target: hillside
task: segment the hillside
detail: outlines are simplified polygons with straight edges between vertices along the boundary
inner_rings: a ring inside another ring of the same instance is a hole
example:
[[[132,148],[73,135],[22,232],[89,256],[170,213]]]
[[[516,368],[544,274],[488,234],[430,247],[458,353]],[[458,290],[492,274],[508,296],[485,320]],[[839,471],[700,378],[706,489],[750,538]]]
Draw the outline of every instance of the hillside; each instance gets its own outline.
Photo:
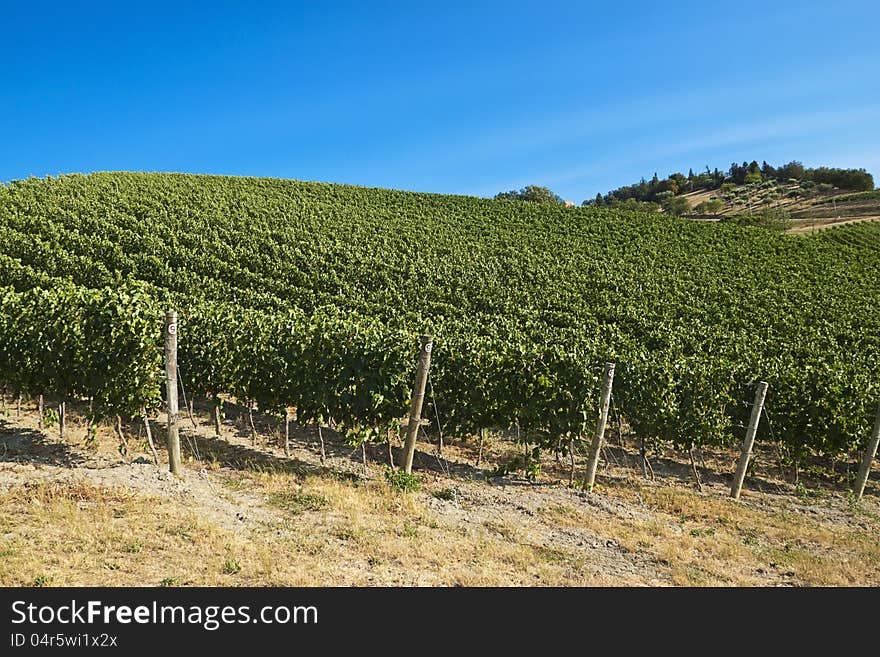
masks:
[[[356,442],[380,440],[406,411],[417,335],[431,332],[438,340],[432,379],[442,401],[444,433],[458,435],[518,424],[523,442],[551,450],[583,432],[583,417],[596,409],[602,362],[620,362],[614,388],[623,414],[646,439],[679,446],[735,443],[742,417],[731,411],[731,400],[746,400],[756,378],[770,379],[775,438],[797,448],[837,455],[859,446],[870,429],[875,401],[867,392],[877,383],[879,267],[874,259],[846,257],[846,245],[605,208],[576,208],[278,180],[159,174],[102,174],[16,181],[0,192],[0,273],[20,293],[6,295],[6,336],[0,376],[12,390],[93,400],[102,413],[132,415],[156,405],[159,393],[154,347],[160,336],[157,308],[173,306],[181,312],[181,371],[192,395],[230,393],[275,413],[294,407],[303,423],[334,418]],[[81,337],[63,321],[64,307],[95,319],[122,312],[123,324],[74,349]],[[51,338],[70,357],[67,370],[48,369],[28,351]],[[111,348],[126,367],[91,371]],[[373,370],[377,374],[353,383],[348,373]],[[805,416],[803,400],[808,389],[816,402]],[[59,328],[47,337],[46,321]]]
[[[734,162],[727,171],[706,168],[705,172],[695,174],[692,168],[687,174],[676,172],[663,179],[656,174],[649,180],[642,178],[638,183],[626,185],[584,201],[585,205],[661,211],[670,214],[708,221],[733,220],[749,224],[760,218],[764,224],[778,228],[785,226],[793,233],[802,233],[806,230],[880,217],[880,193],[874,189],[874,176],[864,169],[846,169],[824,166],[809,168],[795,160],[778,167],[754,161],[740,164]]]
[[[848,493],[875,418],[880,386],[880,223],[862,223],[798,238],[757,227],[693,221],[652,213],[424,194],[285,180],[168,174],[103,173],[14,181],[0,192],[0,584],[339,584],[782,584],[877,584],[877,472],[872,471],[862,501]],[[177,478],[168,473],[162,351],[164,310],[176,309],[183,463]],[[435,339],[412,476],[400,470],[419,337],[429,332]],[[759,380],[770,384],[741,503],[726,497]],[[615,363],[605,443],[593,452],[604,364]],[[600,459],[595,490],[583,482],[591,455]]]

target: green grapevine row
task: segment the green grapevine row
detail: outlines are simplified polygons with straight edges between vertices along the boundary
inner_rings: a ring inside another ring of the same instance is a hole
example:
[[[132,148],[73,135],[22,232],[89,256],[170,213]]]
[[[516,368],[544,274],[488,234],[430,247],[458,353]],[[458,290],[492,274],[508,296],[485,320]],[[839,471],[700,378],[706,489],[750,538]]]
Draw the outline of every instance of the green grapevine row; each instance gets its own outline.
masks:
[[[0,282],[17,290],[6,293],[11,305],[41,289],[87,296],[137,289],[145,308],[175,308],[181,313],[180,364],[187,388],[202,394],[231,393],[272,411],[295,406],[301,421],[333,419],[359,438],[379,437],[404,414],[420,332],[437,336],[431,379],[446,432],[460,434],[517,423],[528,441],[550,446],[594,421],[601,363],[618,362],[614,396],[625,417],[643,438],[677,445],[728,444],[741,438],[752,383],[761,378],[770,382],[764,431],[796,448],[834,454],[858,447],[865,439],[880,391],[880,256],[877,231],[853,226],[801,238],[729,225],[710,225],[611,209],[581,209],[278,180],[166,174],[95,174],[19,181],[0,187]],[[0,381],[21,387],[25,371],[39,380],[26,385],[98,398],[93,386],[69,389],[28,361],[0,353]],[[158,399],[157,382],[139,388],[119,377],[118,401]],[[114,352],[121,370],[142,358],[141,346]],[[88,364],[61,350],[69,371],[84,374]],[[0,339],[15,332],[16,314],[8,312]],[[82,321],[73,313],[53,331],[70,331]],[[161,327],[143,328],[142,340],[152,342]]]

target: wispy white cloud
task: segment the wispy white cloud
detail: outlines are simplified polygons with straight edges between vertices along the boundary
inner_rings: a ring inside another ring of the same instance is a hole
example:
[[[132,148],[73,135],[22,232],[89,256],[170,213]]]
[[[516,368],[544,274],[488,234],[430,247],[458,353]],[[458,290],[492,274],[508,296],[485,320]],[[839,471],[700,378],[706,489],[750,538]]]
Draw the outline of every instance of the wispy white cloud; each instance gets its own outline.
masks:
[[[606,149],[623,155],[607,157],[598,156],[591,162],[557,169],[527,170],[514,178],[475,188],[468,192],[478,195],[490,195],[501,189],[513,188],[539,181],[552,187],[580,181],[614,170],[637,167],[660,159],[667,160],[690,154],[713,150],[733,150],[755,144],[767,144],[796,137],[813,136],[823,141],[836,130],[857,125],[865,125],[865,140],[876,140],[877,148],[871,158],[866,153],[865,162],[878,160],[876,153],[880,152],[880,135],[870,127],[880,123],[880,105],[849,110],[834,109],[796,114],[788,113],[760,121],[720,122],[712,129],[692,132],[686,123],[674,130],[666,131],[651,140],[623,138]]]
[[[498,125],[485,133],[461,135],[461,140],[450,134],[445,146],[434,150],[434,162],[448,161],[505,159],[581,142],[593,136],[606,136],[610,134],[626,134],[633,126],[644,129],[700,119],[707,120],[737,112],[740,98],[759,99],[764,109],[742,108],[755,113],[781,106],[790,107],[808,103],[833,101],[849,90],[864,92],[866,64],[862,59],[848,63],[839,61],[826,70],[814,70],[810,78],[782,78],[762,79],[751,76],[735,79],[718,80],[713,86],[690,89],[677,88],[667,93],[647,95],[621,93],[616,95],[613,102],[562,108],[554,112],[544,112],[539,116],[523,116]],[[818,93],[815,82],[819,79],[834,79],[835,94]]]

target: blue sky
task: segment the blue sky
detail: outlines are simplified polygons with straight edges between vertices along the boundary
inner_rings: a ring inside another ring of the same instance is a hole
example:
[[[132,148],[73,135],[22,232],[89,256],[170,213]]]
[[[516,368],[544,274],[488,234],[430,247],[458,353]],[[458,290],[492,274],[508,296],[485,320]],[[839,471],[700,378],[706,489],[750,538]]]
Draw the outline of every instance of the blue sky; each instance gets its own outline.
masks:
[[[836,2],[486,2],[384,3],[211,2],[207,3],[0,2],[2,81],[0,88],[0,180],[98,170],[177,171],[281,177],[482,196],[539,183],[576,202],[646,176],[752,159],[866,168],[880,179],[880,2],[843,0]]]

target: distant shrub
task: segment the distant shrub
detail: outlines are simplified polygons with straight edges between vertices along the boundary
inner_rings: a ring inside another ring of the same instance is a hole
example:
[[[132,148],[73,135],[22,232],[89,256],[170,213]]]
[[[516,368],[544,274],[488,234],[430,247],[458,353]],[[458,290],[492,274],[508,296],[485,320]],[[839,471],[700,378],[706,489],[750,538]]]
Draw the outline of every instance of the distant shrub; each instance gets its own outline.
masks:
[[[684,214],[690,210],[690,203],[686,198],[679,196],[665,198],[661,205],[664,212],[677,216]]]
[[[783,209],[767,208],[758,214],[746,215],[739,215],[723,218],[722,221],[732,223],[743,226],[755,226],[771,230],[784,231],[790,228],[793,223],[789,212]]]
[[[720,199],[714,198],[696,205],[695,211],[701,214],[710,214],[714,215],[719,213],[724,207],[724,203]]]

